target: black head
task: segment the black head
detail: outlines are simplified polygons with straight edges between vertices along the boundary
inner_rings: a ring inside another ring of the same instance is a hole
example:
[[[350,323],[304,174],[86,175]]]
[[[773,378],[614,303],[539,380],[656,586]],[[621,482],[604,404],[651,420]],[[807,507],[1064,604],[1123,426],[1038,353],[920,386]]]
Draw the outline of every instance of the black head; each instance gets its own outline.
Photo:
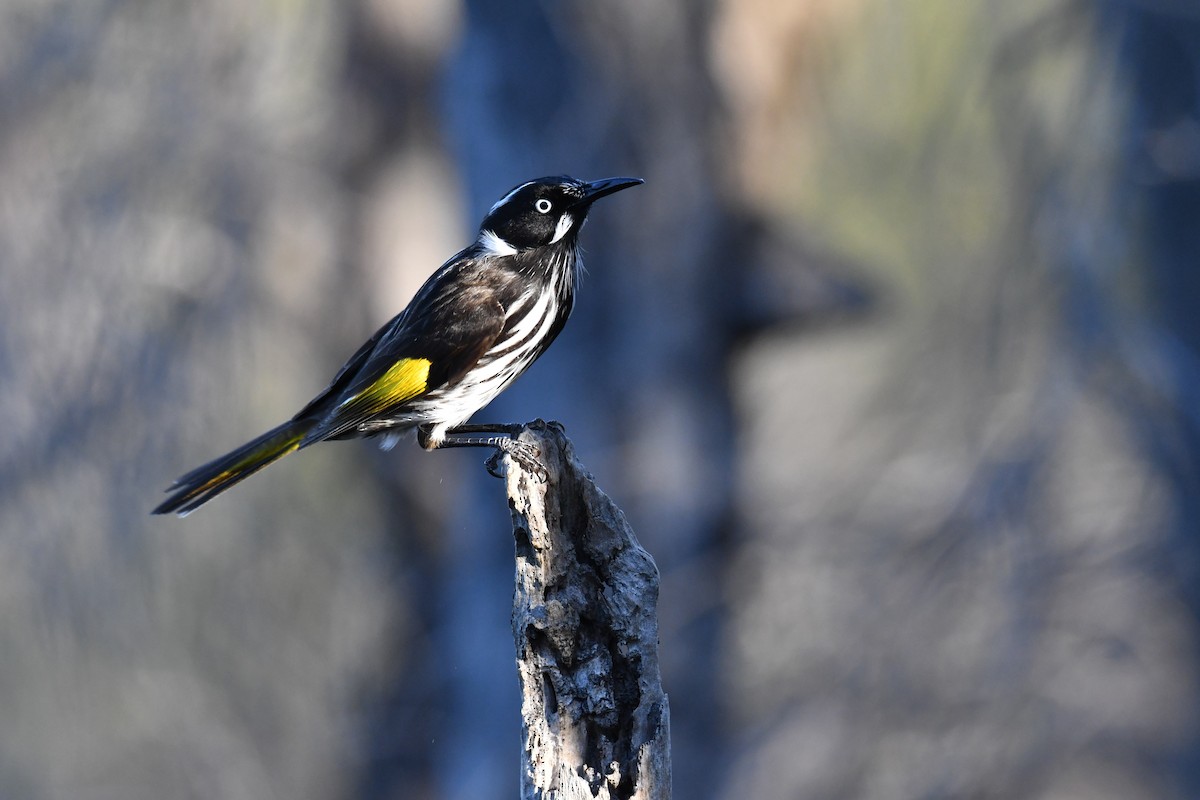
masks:
[[[490,249],[500,252],[517,251],[573,240],[582,226],[592,203],[604,196],[644,182],[638,178],[612,178],[588,182],[565,176],[555,176],[529,181],[514,188],[493,206],[481,224],[481,240],[486,239]]]

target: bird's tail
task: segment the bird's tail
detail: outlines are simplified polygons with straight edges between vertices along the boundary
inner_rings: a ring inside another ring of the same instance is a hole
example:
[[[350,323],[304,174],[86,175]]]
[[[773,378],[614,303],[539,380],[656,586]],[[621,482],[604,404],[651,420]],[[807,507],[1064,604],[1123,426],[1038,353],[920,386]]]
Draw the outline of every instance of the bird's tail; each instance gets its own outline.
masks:
[[[241,481],[286,455],[300,448],[302,441],[314,425],[314,421],[302,419],[287,422],[227,454],[212,461],[184,475],[175,481],[168,490],[172,495],[151,513],[156,514],[176,513],[184,516]]]

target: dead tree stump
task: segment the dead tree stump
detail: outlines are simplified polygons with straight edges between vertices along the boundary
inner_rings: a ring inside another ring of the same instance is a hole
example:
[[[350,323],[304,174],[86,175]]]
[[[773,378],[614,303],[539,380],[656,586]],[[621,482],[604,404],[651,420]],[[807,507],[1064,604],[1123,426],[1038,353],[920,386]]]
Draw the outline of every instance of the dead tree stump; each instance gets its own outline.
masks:
[[[516,547],[516,585],[512,618],[522,699],[523,758],[520,795],[523,800],[585,800],[627,798],[666,800],[670,797],[669,707],[659,676],[657,623],[658,571],[653,560],[637,541],[621,510],[600,490],[578,460],[560,425],[538,421],[525,426],[518,439],[537,448],[547,475],[539,476],[508,457],[506,479]]]

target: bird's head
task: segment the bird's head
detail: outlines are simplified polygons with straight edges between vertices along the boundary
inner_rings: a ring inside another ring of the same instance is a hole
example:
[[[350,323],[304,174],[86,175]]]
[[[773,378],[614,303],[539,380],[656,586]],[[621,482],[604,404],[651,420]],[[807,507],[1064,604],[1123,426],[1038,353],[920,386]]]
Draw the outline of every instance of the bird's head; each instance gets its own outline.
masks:
[[[521,251],[572,240],[582,227],[592,203],[604,196],[644,182],[638,178],[611,178],[588,182],[565,176],[555,176],[529,181],[512,189],[491,208],[480,227],[480,240],[491,252],[510,255]]]

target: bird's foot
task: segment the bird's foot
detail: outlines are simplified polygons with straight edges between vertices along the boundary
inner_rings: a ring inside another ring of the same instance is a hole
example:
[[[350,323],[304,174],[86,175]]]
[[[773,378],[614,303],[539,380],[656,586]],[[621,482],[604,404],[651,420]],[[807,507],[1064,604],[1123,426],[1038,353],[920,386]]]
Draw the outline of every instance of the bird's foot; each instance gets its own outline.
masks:
[[[512,439],[501,439],[496,442],[496,449],[484,464],[489,474],[502,479],[504,474],[500,466],[500,462],[503,456],[507,455],[525,471],[533,474],[542,484],[548,480],[548,473],[540,461],[540,451],[536,446]]]

